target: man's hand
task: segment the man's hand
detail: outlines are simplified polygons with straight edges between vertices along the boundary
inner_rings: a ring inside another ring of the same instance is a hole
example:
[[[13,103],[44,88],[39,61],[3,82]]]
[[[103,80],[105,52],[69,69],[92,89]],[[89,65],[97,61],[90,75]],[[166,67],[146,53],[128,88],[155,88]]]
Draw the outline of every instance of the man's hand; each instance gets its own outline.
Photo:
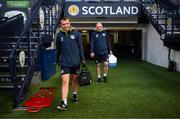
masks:
[[[110,50],[110,54],[113,55],[113,52],[111,51]]]
[[[90,53],[90,57],[92,58],[96,55],[94,53]]]

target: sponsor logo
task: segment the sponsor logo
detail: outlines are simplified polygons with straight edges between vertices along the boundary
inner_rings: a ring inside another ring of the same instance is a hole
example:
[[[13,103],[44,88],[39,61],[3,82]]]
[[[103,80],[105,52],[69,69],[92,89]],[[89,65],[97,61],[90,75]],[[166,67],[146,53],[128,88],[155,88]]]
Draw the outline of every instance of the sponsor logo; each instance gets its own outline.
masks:
[[[22,50],[19,54],[19,60],[21,67],[24,67],[25,63],[25,52],[23,51]]]
[[[98,38],[98,34],[96,34],[96,38]]]
[[[68,11],[70,15],[74,16],[78,15],[79,11],[79,7],[76,5],[71,5],[68,9]]]
[[[75,35],[70,35],[71,40],[72,39],[75,39]]]
[[[61,42],[63,42],[63,37],[61,37]]]
[[[170,28],[172,27],[172,18],[168,18],[167,21],[167,27]]]

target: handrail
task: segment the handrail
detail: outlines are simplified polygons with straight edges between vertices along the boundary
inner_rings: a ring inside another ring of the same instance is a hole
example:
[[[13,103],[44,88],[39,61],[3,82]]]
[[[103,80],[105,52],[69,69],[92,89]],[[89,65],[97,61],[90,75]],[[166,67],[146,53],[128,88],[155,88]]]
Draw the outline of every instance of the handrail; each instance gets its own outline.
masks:
[[[24,86],[21,87],[20,92],[18,92],[19,88],[18,90],[18,85],[16,79],[16,62],[15,64],[16,57],[14,57],[14,56],[16,52],[16,48],[17,50],[21,42],[24,38],[25,35],[28,35],[27,38],[31,37],[27,34],[26,34],[29,29],[29,28],[32,23],[32,21],[40,7],[43,2],[43,0],[39,0],[34,4],[35,8],[34,8],[32,13],[31,16],[28,17],[26,24],[23,31],[22,32],[17,42],[10,55],[10,76],[11,78],[14,83],[14,90],[13,95],[14,93],[14,105],[12,106],[17,107],[20,101],[20,99],[19,95],[22,95],[22,91],[24,88]],[[29,66],[31,62],[30,54],[28,55],[29,61]],[[25,80],[24,79],[23,86],[24,84],[25,82],[26,84],[26,80]],[[25,79],[27,79],[27,73],[25,78]],[[29,68],[33,68],[32,67],[28,67],[28,69],[29,71]],[[30,48],[28,48],[28,49],[30,53]],[[28,41],[28,45],[29,43],[31,41]]]
[[[151,19],[153,23],[152,24],[156,22],[158,22],[159,15],[158,10],[156,14],[158,16],[155,18],[154,19],[152,14],[150,14],[150,12],[146,9],[147,5],[150,5],[148,4],[152,5],[154,1],[152,0],[148,1],[150,0],[146,1],[140,0],[141,3],[145,13],[149,15],[150,15]],[[156,25],[154,27],[159,29],[161,31],[158,31],[159,34],[164,33],[165,33],[165,29],[163,29],[163,28]],[[144,4],[144,5],[143,6],[143,4]],[[148,19],[149,19],[149,18],[148,17]]]
[[[177,15],[178,7],[176,7],[180,5],[178,5],[172,9],[163,8],[165,7],[160,4],[163,4],[159,2],[162,2],[164,0],[149,0],[151,1],[147,0],[149,1],[145,0],[144,1],[142,0],[139,1],[142,3],[142,6],[144,2],[145,7],[144,5],[145,8],[147,5],[148,4],[150,4],[150,6],[154,4],[155,2],[157,6],[157,12],[153,15],[157,15],[157,17],[155,18],[153,18],[152,14],[150,14],[154,22],[158,23],[158,20],[160,20],[159,17],[159,15],[162,9],[164,12],[164,13],[160,15],[165,15],[165,19],[164,17],[165,23],[164,28],[159,24],[158,26],[162,28],[160,28],[161,30],[160,34],[169,35],[174,35],[174,30],[175,32],[174,28],[174,25],[176,25],[175,23],[174,16],[175,16]],[[169,18],[170,18],[169,20],[171,20],[170,23],[172,20],[171,26],[172,26],[171,30],[167,28],[168,23],[166,22],[169,22],[168,19]],[[146,10],[146,8],[145,9],[147,13],[148,12],[150,12]],[[172,34],[167,34],[168,32]],[[164,1],[164,2],[168,2],[166,1]],[[155,27],[157,27],[156,25]]]
[[[10,55],[10,58],[13,58],[15,52],[18,47],[18,46],[23,38],[23,37],[31,24],[32,24],[32,21],[36,14],[36,13],[39,9],[39,8],[43,2],[43,0],[39,0],[34,4],[36,5],[35,9],[30,17],[29,17],[27,22],[24,28],[24,29],[21,34],[20,37],[17,42],[15,46]]]
[[[17,53],[16,51],[19,47],[21,43],[24,39],[24,36],[26,36],[26,39],[30,39],[29,29],[33,22],[33,19],[36,18],[37,13],[41,6],[45,6],[50,9],[52,9],[51,5],[49,5],[43,0],[37,0],[34,4],[32,8],[33,10],[30,16],[28,16],[28,18],[23,30],[18,39],[15,46],[12,50],[9,57],[10,59],[10,76],[11,78],[14,83],[14,107],[17,107],[19,103],[21,100],[22,93],[24,93],[24,89],[27,88],[28,88],[30,81],[32,78],[34,71],[35,61],[35,57],[36,59],[38,55],[42,45],[42,39],[39,37],[41,34],[40,35],[38,30],[38,36],[37,36],[39,39],[35,52],[32,54],[30,54],[30,40],[27,40],[28,44],[28,60],[29,58],[28,66],[24,79],[24,80],[21,85],[21,87],[22,88],[18,89],[19,87],[17,83],[16,76],[16,61],[17,57],[16,53]],[[51,29],[53,31],[50,33],[54,33],[54,28],[55,30],[56,26]],[[44,30],[46,30],[45,28]]]
[[[174,2],[171,0],[154,0],[161,5],[162,7],[163,5],[163,8],[169,11],[169,10],[173,10],[177,9],[177,8],[180,4],[180,2],[178,5],[178,2]]]
[[[140,1],[142,5],[142,9],[144,9],[144,13],[145,15],[149,20],[156,30],[160,35],[160,39],[163,40],[163,45],[171,49],[175,50],[180,51],[179,42],[180,44],[180,9],[180,5],[178,4],[172,8],[169,7],[169,4],[165,3],[170,1],[158,0],[138,0]],[[164,2],[164,6],[163,4]]]
[[[32,67],[34,67],[35,61],[36,56],[37,56],[41,46],[41,44],[38,44],[37,48],[35,52],[35,53],[32,58],[32,62],[31,62],[29,67],[28,68],[24,81],[22,85],[23,88],[26,84],[26,79],[27,81],[31,72],[32,74]],[[21,95],[23,91],[23,89],[21,88],[18,95],[17,96],[18,101],[21,97]]]
[[[1,24],[0,23],[0,28],[4,27],[6,25],[10,22],[15,19],[17,19],[23,15],[21,14],[17,14],[19,15],[16,15],[12,17],[4,19],[6,21],[4,22]]]

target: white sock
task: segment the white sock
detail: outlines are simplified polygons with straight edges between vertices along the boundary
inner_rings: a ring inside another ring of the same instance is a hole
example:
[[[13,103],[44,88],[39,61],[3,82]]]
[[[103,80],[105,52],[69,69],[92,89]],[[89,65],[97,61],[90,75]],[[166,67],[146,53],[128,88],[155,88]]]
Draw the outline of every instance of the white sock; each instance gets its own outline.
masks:
[[[98,78],[101,78],[101,75],[98,75]]]
[[[73,92],[74,95],[77,95],[77,92]]]
[[[107,74],[105,72],[104,77],[107,77]]]
[[[67,105],[67,99],[63,99],[62,102],[63,100],[66,105]]]

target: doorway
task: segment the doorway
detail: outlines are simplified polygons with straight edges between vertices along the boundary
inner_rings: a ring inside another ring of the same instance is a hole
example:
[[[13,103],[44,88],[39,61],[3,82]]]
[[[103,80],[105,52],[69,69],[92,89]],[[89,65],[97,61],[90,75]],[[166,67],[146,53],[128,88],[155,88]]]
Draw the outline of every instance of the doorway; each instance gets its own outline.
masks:
[[[127,31],[118,31],[118,42],[119,43],[115,44],[115,48],[114,48],[117,54],[121,56],[128,57],[132,57],[136,59],[141,59],[142,55],[142,44],[141,46],[142,40],[142,30],[131,30]]]
[[[116,30],[118,31],[107,31],[109,35],[109,41],[111,45],[112,50],[114,55],[119,57],[132,57],[136,59],[140,59],[141,61],[142,55],[142,44],[141,46],[142,40],[142,30],[129,30],[125,31],[121,30],[122,31]],[[88,31],[86,32],[82,32],[82,36],[83,46],[84,50],[85,58],[89,59],[90,57],[90,39],[92,31]]]
[[[89,58],[90,51],[88,50],[90,50],[89,41],[89,33],[86,32],[82,32],[82,40],[84,52],[85,58]]]

